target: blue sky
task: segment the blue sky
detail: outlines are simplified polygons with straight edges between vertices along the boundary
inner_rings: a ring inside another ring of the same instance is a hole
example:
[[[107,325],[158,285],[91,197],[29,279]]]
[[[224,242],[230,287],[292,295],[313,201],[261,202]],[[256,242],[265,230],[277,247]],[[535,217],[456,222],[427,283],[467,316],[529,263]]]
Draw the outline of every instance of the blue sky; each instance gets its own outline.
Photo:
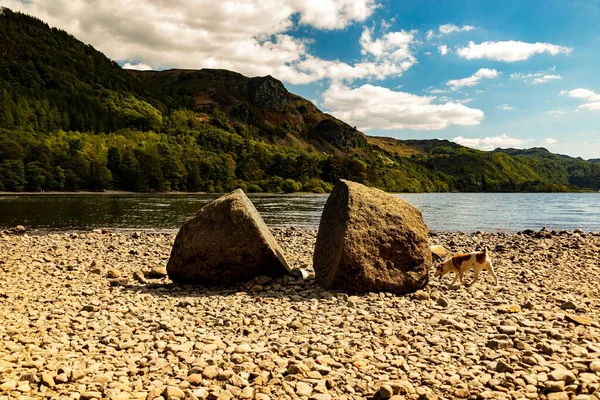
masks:
[[[484,149],[499,147],[545,147],[554,152],[589,158],[600,158],[600,140],[597,133],[600,122],[600,78],[597,70],[600,63],[600,1],[578,0],[471,0],[463,1],[321,0],[317,1],[273,0],[214,1],[210,0],[149,0],[142,2],[119,0],[92,1],[82,0],[0,0],[0,5],[35,15],[91,44],[126,67],[141,69],[192,68],[222,68],[235,70],[249,76],[271,75],[283,81],[289,90],[313,101],[322,109],[358,127],[368,134],[401,138],[445,138],[469,146]]]

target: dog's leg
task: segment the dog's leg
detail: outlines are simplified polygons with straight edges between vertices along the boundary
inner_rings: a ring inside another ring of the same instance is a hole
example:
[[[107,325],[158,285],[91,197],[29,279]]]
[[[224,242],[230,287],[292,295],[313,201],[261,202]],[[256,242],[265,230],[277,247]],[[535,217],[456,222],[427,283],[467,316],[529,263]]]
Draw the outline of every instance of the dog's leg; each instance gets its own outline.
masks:
[[[472,286],[478,279],[479,275],[480,272],[482,267],[478,265],[477,264],[474,268],[474,275],[473,279],[468,285],[468,286]]]
[[[494,282],[495,286],[498,286],[498,279],[494,269],[491,261],[488,260],[486,266],[487,271],[491,274],[494,279],[495,283]]]
[[[459,278],[459,271],[453,271],[454,273],[454,279],[451,284],[447,287],[450,288],[451,288],[455,285]]]

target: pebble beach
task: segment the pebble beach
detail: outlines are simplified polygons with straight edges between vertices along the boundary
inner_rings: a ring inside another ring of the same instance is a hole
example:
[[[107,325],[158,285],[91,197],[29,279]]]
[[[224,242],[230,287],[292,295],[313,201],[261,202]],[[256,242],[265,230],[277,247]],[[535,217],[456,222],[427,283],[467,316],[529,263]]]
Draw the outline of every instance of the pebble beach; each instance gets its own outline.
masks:
[[[275,279],[260,277],[234,288],[200,287],[173,284],[164,273],[175,235],[171,233],[88,232],[32,235],[2,234],[0,243],[0,400],[17,399],[274,399],[497,399],[600,400],[600,234],[579,231],[502,233],[432,233],[431,244],[440,244],[454,252],[469,252],[487,245],[501,283],[496,287],[485,271],[473,287],[450,288],[432,275],[425,289],[403,296],[381,293],[355,294],[324,290],[315,282],[311,259],[317,230],[277,228],[273,231],[292,267],[299,270],[298,274]]]

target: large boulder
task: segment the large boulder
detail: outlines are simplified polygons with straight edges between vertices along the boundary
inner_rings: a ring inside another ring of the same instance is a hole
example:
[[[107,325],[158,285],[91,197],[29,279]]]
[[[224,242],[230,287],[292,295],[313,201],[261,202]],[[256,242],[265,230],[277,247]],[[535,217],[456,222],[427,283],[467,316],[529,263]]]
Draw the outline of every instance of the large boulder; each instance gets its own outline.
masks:
[[[182,226],[176,238],[167,266],[168,275],[174,281],[185,283],[195,283],[228,286],[251,279],[260,275],[278,276],[289,272],[289,268],[282,251],[256,209],[242,190],[238,189],[214,201],[200,209],[197,214]]]
[[[409,203],[401,199],[377,189],[370,188],[354,182],[342,180],[334,188],[324,208],[317,237],[313,263],[317,281],[326,288],[339,289],[356,292],[379,291],[402,293],[414,291],[426,285],[432,257],[428,242],[428,230],[423,221],[421,212]]]

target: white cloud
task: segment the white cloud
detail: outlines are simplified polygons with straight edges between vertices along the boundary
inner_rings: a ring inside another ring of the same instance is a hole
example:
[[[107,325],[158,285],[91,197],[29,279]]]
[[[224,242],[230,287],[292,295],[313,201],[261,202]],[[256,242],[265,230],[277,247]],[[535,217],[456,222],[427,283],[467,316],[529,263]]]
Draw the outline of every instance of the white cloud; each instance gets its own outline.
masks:
[[[539,84],[548,82],[552,80],[561,80],[562,76],[558,74],[552,73],[555,69],[555,66],[546,71],[540,71],[533,73],[512,73],[510,76],[511,79],[516,80],[522,80],[534,84]]]
[[[545,144],[552,145],[556,144],[558,141],[558,140],[551,138],[547,137],[549,138],[545,138],[544,141]]]
[[[386,54],[379,57],[371,54],[359,63],[351,65],[335,60],[323,60],[310,54],[308,38],[294,38],[287,33],[301,26],[324,30],[342,29],[352,24],[366,21],[378,7],[376,0],[328,0],[310,1],[288,0],[245,0],[241,2],[204,0],[150,0],[142,2],[118,0],[91,1],[87,0],[38,0],[34,2],[18,0],[2,0],[3,6],[33,15],[72,34],[82,41],[91,44],[112,59],[124,61],[135,60],[140,64],[154,69],[173,68],[222,68],[237,71],[250,76],[270,74],[293,83],[304,83],[341,75],[351,78],[376,78],[400,74],[414,62],[409,60],[398,61],[396,52],[405,52],[405,47],[391,48],[392,56]],[[305,62],[303,67],[333,65],[337,74],[301,69],[298,65]],[[405,36],[386,33],[382,40],[392,47],[397,36]],[[376,44],[378,39],[371,39]]]
[[[433,39],[433,38],[435,35],[434,31],[430,29],[430,30],[427,31],[426,35],[426,39],[429,40]]]
[[[503,104],[496,107],[502,110],[509,111],[514,110],[515,107],[507,104]]]
[[[438,45],[438,50],[441,55],[446,55],[448,52],[448,46],[446,45],[440,45],[439,47]]]
[[[565,94],[572,98],[575,98],[584,99],[591,102],[595,102],[600,101],[600,94],[598,94],[593,91],[588,89],[579,88],[569,91],[563,91],[562,90],[561,95]]]
[[[561,110],[550,110],[546,112],[546,113],[554,117],[558,117],[562,115],[566,114],[566,112]]]
[[[361,47],[361,54],[374,56],[379,59],[386,58],[395,61],[406,61],[415,62],[415,57],[411,54],[410,47],[414,40],[414,35],[417,31],[404,31],[390,32],[385,34],[380,38],[372,40],[373,29],[365,28],[359,40]]]
[[[499,61],[510,62],[522,61],[527,59],[536,54],[547,53],[552,55],[565,54],[570,54],[573,49],[553,44],[536,42],[537,43],[530,43],[510,40],[512,41],[487,41],[480,44],[475,44],[472,40],[467,47],[462,47],[457,50],[457,54],[462,57],[468,59],[487,59]]]
[[[600,101],[596,102],[593,102],[581,105],[576,109],[580,110],[587,110],[596,111],[600,110]]]
[[[466,31],[470,31],[474,29],[476,29],[472,26],[468,25],[464,25],[461,27],[458,26],[453,24],[446,24],[439,26],[439,32],[443,34],[448,34],[456,32]]]
[[[492,79],[497,78],[500,74],[497,70],[493,69],[481,68],[476,73],[471,76],[462,79],[450,80],[447,82],[447,86],[449,86],[454,90],[463,87],[471,87],[475,86],[480,83],[481,80],[486,79]]]
[[[572,98],[582,99],[588,102],[577,107],[577,110],[585,110],[596,111],[600,110],[600,94],[588,89],[579,88],[569,91],[561,91],[559,95],[567,95]]]
[[[124,69],[139,70],[152,70],[152,67],[148,65],[140,63],[134,64],[129,63],[125,63],[123,66]]]
[[[484,150],[492,150],[498,148],[524,148],[527,144],[532,142],[532,139],[521,139],[509,137],[505,134],[497,135],[497,136],[481,138],[467,138],[460,136],[453,139],[453,141],[464,146],[476,148]]]
[[[392,90],[384,87],[367,84],[356,88],[351,88],[339,83],[334,82],[323,94],[323,107],[331,112],[331,114],[343,120],[364,130],[375,129],[410,129],[433,130],[442,129],[450,125],[477,125],[484,119],[484,113],[480,110],[472,108],[454,102],[449,102],[442,104],[433,104],[435,96],[419,96],[414,94]]]

